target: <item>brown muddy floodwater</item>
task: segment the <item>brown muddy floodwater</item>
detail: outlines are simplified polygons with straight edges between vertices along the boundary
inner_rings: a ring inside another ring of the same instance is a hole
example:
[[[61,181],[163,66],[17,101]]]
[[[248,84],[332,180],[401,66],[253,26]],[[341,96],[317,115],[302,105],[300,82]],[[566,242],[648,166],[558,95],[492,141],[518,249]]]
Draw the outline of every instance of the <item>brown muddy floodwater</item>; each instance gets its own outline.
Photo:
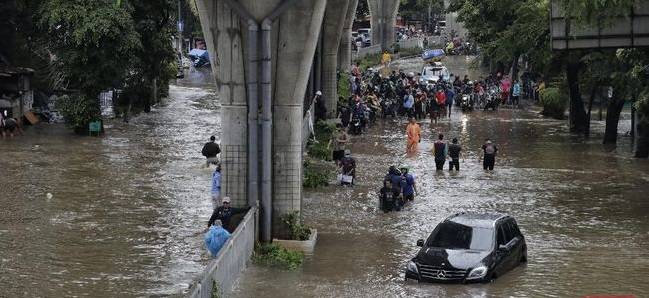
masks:
[[[219,105],[210,78],[201,77],[201,73],[190,73],[183,86],[172,86],[169,99],[149,113],[132,118],[128,125],[118,120],[107,123],[105,136],[100,138],[75,136],[61,125],[42,124],[26,129],[26,136],[0,141],[0,297],[69,297],[73,296],[106,297],[164,296],[180,293],[203,268],[208,258],[202,246],[202,235],[195,234],[203,229],[211,213],[208,196],[210,189],[210,171],[201,167],[205,159],[199,154],[203,144],[213,134],[220,135]],[[46,196],[48,192],[54,195],[49,201]]]
[[[307,257],[302,268],[294,272],[251,266],[244,274],[235,293],[236,297],[579,297],[589,294],[634,294],[638,297],[649,297],[649,161],[631,158],[630,138],[621,135],[617,149],[604,148],[600,143],[604,123],[593,123],[594,135],[588,140],[568,134],[566,122],[541,118],[533,107],[530,111],[502,109],[496,112],[455,113],[451,118],[431,126],[428,120],[421,123],[424,133],[419,152],[415,157],[405,157],[405,121],[388,120],[376,124],[367,134],[353,138],[352,151],[358,163],[358,184],[352,188],[332,186],[316,191],[306,191],[303,207],[305,222],[318,229],[319,238],[314,255]],[[509,213],[516,217],[528,242],[529,262],[489,284],[453,285],[421,284],[403,281],[405,264],[417,251],[416,240],[427,236],[443,218],[458,211],[497,211]],[[419,196],[401,212],[385,214],[378,209],[377,192],[389,165],[408,163],[417,177]],[[434,137],[440,132],[459,139],[466,151],[459,174],[436,173],[432,155],[429,151]],[[494,138],[500,149],[494,173],[485,173],[478,161],[479,149],[485,138]],[[480,72],[467,71],[465,57],[450,57],[448,64],[451,72],[476,77]],[[400,65],[415,72],[421,66],[417,58]],[[628,132],[629,120],[620,122],[620,134]]]
[[[594,293],[631,293],[643,298],[649,296],[649,161],[632,159],[628,137],[621,137],[618,149],[605,149],[600,144],[603,123],[595,123],[593,137],[587,140],[569,135],[565,122],[541,118],[533,111],[505,110],[486,113],[456,114],[434,126],[424,121],[424,136],[418,156],[405,159],[405,123],[388,120],[377,124],[365,135],[353,138],[352,149],[359,163],[358,185],[353,188],[330,187],[306,193],[303,206],[306,222],[320,231],[315,254],[307,258],[302,268],[294,273],[251,265],[245,272],[234,295],[240,297],[574,297]],[[201,146],[211,134],[220,135],[219,104],[209,78],[194,74],[179,85],[172,86],[170,98],[149,113],[133,118],[128,125],[116,120],[107,124],[108,133],[102,138],[76,137],[62,126],[44,124],[27,129],[26,136],[0,142],[0,297],[122,297],[167,296],[181,293],[204,266],[208,258],[199,233],[210,214],[210,171],[202,168]],[[498,279],[495,283],[472,285],[421,285],[403,282],[404,263],[416,252],[415,240],[426,237],[438,222],[455,211],[494,211],[513,213],[528,239],[529,263]],[[418,178],[420,195],[404,212],[384,214],[377,209],[376,191],[389,164],[409,163]],[[432,138],[438,131],[459,138],[467,153],[460,174],[436,173],[429,150]],[[495,139],[501,149],[494,173],[484,173],[477,159],[481,143],[487,136]],[[453,72],[465,71],[467,61],[462,57],[448,60]],[[402,63],[405,68],[416,70],[419,62],[415,59]],[[620,133],[629,129],[627,120],[621,124]]]

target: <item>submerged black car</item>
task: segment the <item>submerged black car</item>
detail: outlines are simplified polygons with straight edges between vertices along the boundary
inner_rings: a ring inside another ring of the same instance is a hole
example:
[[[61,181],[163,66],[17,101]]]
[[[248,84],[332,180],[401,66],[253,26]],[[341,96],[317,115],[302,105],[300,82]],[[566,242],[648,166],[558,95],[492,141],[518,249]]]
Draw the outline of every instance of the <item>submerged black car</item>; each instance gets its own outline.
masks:
[[[409,261],[406,267],[406,280],[410,279],[428,282],[481,282],[490,281],[498,277],[527,260],[527,249],[525,239],[520,231],[514,218],[506,214],[492,213],[457,213],[447,218],[436,227],[426,241],[422,239],[417,241],[417,245],[421,247],[417,255]]]

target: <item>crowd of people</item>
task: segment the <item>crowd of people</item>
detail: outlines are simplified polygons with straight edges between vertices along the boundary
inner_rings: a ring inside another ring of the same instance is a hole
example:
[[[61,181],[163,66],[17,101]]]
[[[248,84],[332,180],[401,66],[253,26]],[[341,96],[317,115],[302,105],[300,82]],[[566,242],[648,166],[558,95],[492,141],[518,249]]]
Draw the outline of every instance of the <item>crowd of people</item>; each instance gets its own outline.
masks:
[[[406,73],[400,70],[390,72],[387,77],[371,69],[361,73],[358,64],[352,65],[350,82],[352,94],[346,104],[338,105],[338,115],[340,122],[334,135],[334,147],[333,158],[340,168],[339,179],[341,185],[353,185],[356,163],[347,147],[351,139],[350,135],[360,135],[377,119],[389,117],[408,117],[406,153],[416,153],[421,139],[422,129],[418,121],[428,118],[435,125],[440,118],[451,117],[455,105],[465,110],[464,101],[469,100],[472,107],[487,108],[491,106],[510,105],[514,107],[519,106],[521,97],[535,98],[535,93],[540,90],[532,83],[522,83],[499,73],[493,74],[472,82],[467,76],[461,77],[452,74],[435,82],[423,82],[413,73]],[[391,166],[383,181],[383,187],[380,191],[380,207],[385,212],[401,210],[406,203],[413,200],[417,192],[415,178],[407,166],[397,167]],[[442,171],[448,161],[448,171],[459,171],[462,154],[462,147],[456,137],[449,142],[445,141],[443,134],[439,134],[431,147],[437,171]],[[482,146],[482,164],[485,171],[493,171],[498,147],[488,138]]]
[[[545,85],[541,82],[512,80],[509,76],[497,73],[472,81],[466,74],[463,78],[452,74],[434,82],[424,81],[412,72],[406,74],[403,70],[393,71],[386,76],[371,68],[364,72],[360,71],[359,64],[354,64],[351,69],[350,84],[351,95],[347,100],[346,104],[338,104],[338,116],[343,127],[355,136],[361,134],[378,118],[405,116],[419,120],[430,118],[432,123],[437,123],[440,118],[451,117],[454,105],[466,112],[479,108],[484,110],[491,109],[495,110],[502,105],[519,106],[521,97],[537,98],[538,91]]]

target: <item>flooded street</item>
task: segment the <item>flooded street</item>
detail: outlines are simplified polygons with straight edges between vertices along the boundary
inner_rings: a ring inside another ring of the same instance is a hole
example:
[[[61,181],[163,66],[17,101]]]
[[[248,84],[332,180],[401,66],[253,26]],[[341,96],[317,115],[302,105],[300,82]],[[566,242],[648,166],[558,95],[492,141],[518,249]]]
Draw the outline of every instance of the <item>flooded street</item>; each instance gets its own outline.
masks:
[[[27,129],[25,136],[0,141],[2,178],[0,184],[0,297],[61,297],[70,296],[115,297],[154,296],[180,293],[204,267],[208,257],[202,246],[202,234],[197,235],[204,227],[212,210],[208,199],[210,188],[210,170],[202,168],[204,159],[199,152],[211,134],[220,135],[219,104],[210,78],[201,77],[201,73],[192,73],[184,86],[170,86],[170,97],[150,113],[136,116],[127,124],[117,119],[107,123],[105,136],[100,138],[75,136],[62,125],[41,124]],[[48,200],[46,193],[54,196]]]
[[[544,119],[533,107],[529,111],[505,109],[494,112],[455,113],[434,126],[427,119],[422,123],[423,137],[417,156],[405,156],[405,120],[382,120],[361,136],[353,136],[351,148],[358,165],[357,185],[352,188],[333,186],[305,193],[302,207],[306,223],[319,230],[315,254],[307,257],[302,268],[292,272],[251,265],[244,273],[233,296],[246,297],[574,297],[589,294],[634,294],[638,297],[649,297],[649,161],[631,158],[630,138],[621,135],[617,149],[605,149],[600,143],[605,124],[595,122],[591,139],[569,135],[566,121]],[[104,138],[77,137],[61,125],[42,124],[27,129],[26,136],[0,141],[0,297],[53,297],[76,296],[105,297],[166,296],[180,294],[203,269],[208,259],[200,234],[210,214],[210,170],[203,168],[202,146],[213,133],[219,139],[221,127],[219,105],[211,80],[195,73],[170,89],[170,97],[148,114],[137,115],[127,124],[118,120],[108,121]],[[404,282],[405,263],[417,252],[416,239],[426,238],[440,220],[458,211],[498,211],[513,214],[527,239],[529,262],[489,284],[461,285],[439,285]],[[419,196],[401,212],[384,213],[378,209],[377,192],[389,165],[408,164],[417,177]],[[458,138],[465,150],[460,173],[435,172],[431,144],[438,133]],[[478,159],[484,138],[492,138],[499,147],[495,173],[485,173]],[[480,72],[467,70],[468,59],[453,56],[448,62],[451,72],[476,77]],[[410,59],[400,66],[418,72],[419,59]],[[620,134],[628,130],[629,120],[620,122]]]
[[[318,241],[314,255],[307,257],[302,268],[294,272],[251,266],[244,274],[235,293],[236,297],[578,297],[589,294],[634,294],[638,297],[649,297],[649,199],[649,161],[631,158],[630,138],[620,136],[618,147],[611,152],[600,144],[605,124],[593,122],[593,136],[589,139],[569,135],[566,122],[543,118],[532,107],[530,111],[503,109],[496,112],[475,112],[463,115],[459,112],[435,125],[426,120],[422,123],[423,137],[417,156],[405,157],[405,120],[379,122],[364,135],[352,137],[351,149],[357,161],[357,185],[352,188],[333,186],[305,193],[303,212],[306,223],[318,229]],[[438,223],[449,215],[460,211],[497,211],[509,213],[516,218],[527,240],[529,262],[489,284],[455,285],[421,284],[403,281],[405,264],[418,250],[416,239],[426,238]],[[378,190],[389,165],[409,164],[417,179],[419,196],[401,212],[384,213],[378,209]],[[438,133],[444,133],[447,138],[457,137],[465,149],[460,173],[435,172],[431,146]],[[479,161],[480,147],[486,138],[494,139],[499,148],[495,172],[485,174]],[[450,57],[448,64],[452,73],[465,74],[467,62],[463,57]],[[415,72],[420,64],[414,59],[400,65]],[[620,121],[620,134],[628,130],[629,120]],[[469,75],[474,78],[479,72],[471,71]]]

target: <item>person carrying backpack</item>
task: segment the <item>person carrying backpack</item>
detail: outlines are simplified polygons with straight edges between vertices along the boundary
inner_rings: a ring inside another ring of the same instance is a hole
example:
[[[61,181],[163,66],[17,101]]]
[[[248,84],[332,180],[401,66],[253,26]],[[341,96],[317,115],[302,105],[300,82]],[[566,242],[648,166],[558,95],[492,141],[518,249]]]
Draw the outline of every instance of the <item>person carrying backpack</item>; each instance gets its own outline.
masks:
[[[495,163],[495,157],[497,153],[498,149],[496,145],[492,143],[493,142],[489,139],[488,138],[482,148],[484,154],[483,165],[484,170],[488,170],[493,171]]]

